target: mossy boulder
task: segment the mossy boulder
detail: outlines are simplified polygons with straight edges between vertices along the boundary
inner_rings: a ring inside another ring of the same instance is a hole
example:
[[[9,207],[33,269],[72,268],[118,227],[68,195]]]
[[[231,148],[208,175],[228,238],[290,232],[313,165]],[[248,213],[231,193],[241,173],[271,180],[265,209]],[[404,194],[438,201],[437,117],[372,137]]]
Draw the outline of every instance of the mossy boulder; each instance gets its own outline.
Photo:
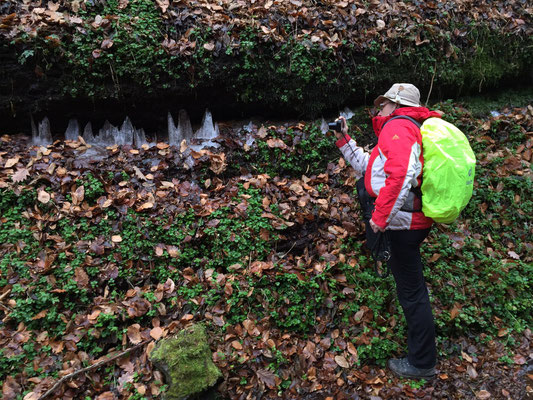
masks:
[[[150,356],[152,363],[164,373],[169,387],[165,394],[165,400],[174,400],[189,399],[202,392],[215,384],[222,374],[212,361],[211,353],[203,325],[195,324],[179,332],[176,336],[159,341]]]

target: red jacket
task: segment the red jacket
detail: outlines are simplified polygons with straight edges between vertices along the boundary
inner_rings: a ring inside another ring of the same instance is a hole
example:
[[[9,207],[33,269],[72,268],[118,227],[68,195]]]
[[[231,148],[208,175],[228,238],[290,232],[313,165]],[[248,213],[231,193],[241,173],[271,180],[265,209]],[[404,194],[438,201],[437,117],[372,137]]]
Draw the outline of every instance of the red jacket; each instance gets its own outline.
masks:
[[[401,210],[409,207],[421,208],[419,200],[410,189],[421,185],[423,163],[422,144],[422,139],[419,128],[411,121],[404,119],[396,119],[387,124],[383,129],[384,124],[395,116],[404,115],[411,117],[421,123],[429,117],[440,117],[440,114],[423,107],[401,107],[389,116],[385,117],[376,116],[372,121],[374,130],[378,138],[378,143],[369,155],[347,135],[336,143],[345,158],[359,174],[365,176],[365,186],[370,195],[376,198],[372,219],[378,226],[392,230],[415,229],[425,229],[432,225],[432,219],[426,216],[420,211],[414,212]]]

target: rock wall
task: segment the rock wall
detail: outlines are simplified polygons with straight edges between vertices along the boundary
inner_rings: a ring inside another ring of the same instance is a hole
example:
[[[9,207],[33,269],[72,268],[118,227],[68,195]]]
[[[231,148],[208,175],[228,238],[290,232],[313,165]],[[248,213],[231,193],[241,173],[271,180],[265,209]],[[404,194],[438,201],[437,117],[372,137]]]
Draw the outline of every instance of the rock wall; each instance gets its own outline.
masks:
[[[184,108],[195,118],[207,108],[231,118],[251,113],[315,117],[346,104],[365,104],[396,81],[412,81],[433,99],[488,91],[511,85],[531,85],[533,65],[530,54],[533,43],[531,11],[520,2],[447,2],[436,4],[429,2],[360,2],[356,0],[331,2],[303,1],[182,1],[178,2],[138,0],[70,2],[62,0],[44,5],[36,1],[5,0],[0,18],[0,118],[5,131],[26,130],[29,113],[45,113],[66,125],[70,117],[122,120],[127,112],[134,111],[138,125],[165,125],[166,111]]]

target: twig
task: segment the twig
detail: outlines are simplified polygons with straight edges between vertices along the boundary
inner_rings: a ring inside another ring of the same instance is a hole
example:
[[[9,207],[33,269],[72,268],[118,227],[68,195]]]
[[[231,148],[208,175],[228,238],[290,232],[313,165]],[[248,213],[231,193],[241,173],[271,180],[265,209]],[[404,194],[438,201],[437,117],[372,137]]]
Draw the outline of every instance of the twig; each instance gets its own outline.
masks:
[[[426,106],[428,105],[430,96],[432,91],[434,80],[436,74],[437,68],[437,64],[435,61],[434,72],[431,81],[431,83],[427,98],[426,102]]]
[[[0,307],[4,308],[5,309],[10,312],[13,312],[13,310],[12,308],[1,303],[4,299],[6,297],[11,293],[11,289],[10,289],[1,295],[0,296]],[[8,317],[8,315],[5,316]]]
[[[293,243],[290,249],[284,254],[280,257],[278,261],[281,260],[286,257],[289,253],[294,247],[296,243],[296,241],[294,242]]]
[[[103,360],[95,364],[85,368],[79,370],[67,375],[63,377],[58,381],[45,393],[38,399],[43,400],[51,394],[58,388],[66,381],[82,373],[84,373],[97,368],[103,365],[111,362],[141,347],[150,342],[151,341],[145,341],[138,344],[113,356],[108,359]]]
[[[1,295],[0,296],[0,301],[1,301],[11,293],[11,289],[8,290],[4,293]]]

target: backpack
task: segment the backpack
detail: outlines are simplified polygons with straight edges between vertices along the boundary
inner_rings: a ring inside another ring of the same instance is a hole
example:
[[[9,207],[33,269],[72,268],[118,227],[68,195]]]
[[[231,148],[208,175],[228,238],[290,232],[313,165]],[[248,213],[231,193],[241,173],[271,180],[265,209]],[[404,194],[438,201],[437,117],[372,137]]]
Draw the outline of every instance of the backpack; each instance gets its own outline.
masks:
[[[456,219],[472,197],[476,158],[465,135],[454,125],[439,118],[432,117],[426,120],[421,124],[409,116],[395,116],[388,121],[400,118],[409,120],[419,126],[422,137],[422,149],[424,160],[421,189],[422,195],[422,212],[427,216],[440,223],[451,223]]]

